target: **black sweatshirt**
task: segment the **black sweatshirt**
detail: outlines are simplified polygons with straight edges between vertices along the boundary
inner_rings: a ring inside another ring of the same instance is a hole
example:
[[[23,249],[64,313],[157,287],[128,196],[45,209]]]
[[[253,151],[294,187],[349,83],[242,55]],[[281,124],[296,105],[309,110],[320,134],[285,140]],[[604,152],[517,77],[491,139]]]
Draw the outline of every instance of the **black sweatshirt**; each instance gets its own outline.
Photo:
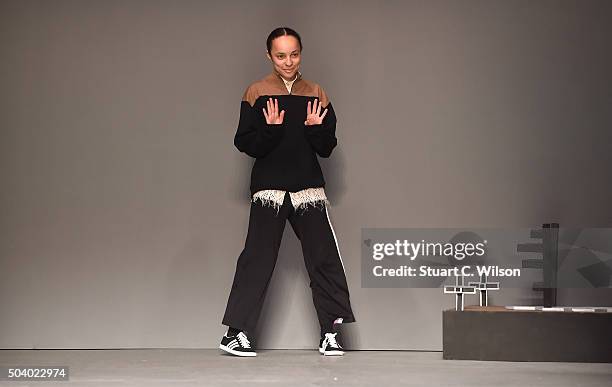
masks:
[[[329,157],[337,142],[335,135],[336,117],[332,105],[325,92],[318,84],[302,78],[299,72],[289,93],[280,75],[274,71],[264,78],[249,85],[244,94],[241,104],[239,123],[233,142],[237,149],[257,159],[252,168],[250,190],[252,194],[260,190],[274,189],[295,192],[308,188],[325,187],[325,181],[317,157]],[[267,124],[262,109],[267,107],[266,102],[269,98],[278,99],[278,112],[285,110],[283,124]],[[308,100],[313,106],[315,98],[322,103],[321,114],[328,109],[322,123],[317,125],[305,125]]]

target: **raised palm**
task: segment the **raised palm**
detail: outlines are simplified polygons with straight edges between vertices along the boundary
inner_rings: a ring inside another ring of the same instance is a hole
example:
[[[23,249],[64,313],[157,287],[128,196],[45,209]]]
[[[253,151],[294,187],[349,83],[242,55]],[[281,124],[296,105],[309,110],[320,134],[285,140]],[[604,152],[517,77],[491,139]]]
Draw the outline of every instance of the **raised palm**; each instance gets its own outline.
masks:
[[[267,102],[267,112],[266,108],[262,108],[267,124],[283,124],[284,115],[285,111],[283,109],[279,115],[278,108],[278,99],[274,99],[274,102],[270,97]]]
[[[310,100],[307,105],[307,112],[306,121],[303,123],[306,125],[312,125],[321,124],[324,118],[327,113],[328,109],[324,110],[322,116],[321,113],[322,104],[316,98],[312,106]]]

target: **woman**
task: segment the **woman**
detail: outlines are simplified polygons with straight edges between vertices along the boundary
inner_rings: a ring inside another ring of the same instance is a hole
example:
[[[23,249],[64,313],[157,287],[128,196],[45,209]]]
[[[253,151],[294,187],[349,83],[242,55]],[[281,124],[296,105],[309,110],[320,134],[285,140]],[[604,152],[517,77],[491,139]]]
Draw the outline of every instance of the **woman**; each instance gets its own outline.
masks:
[[[237,149],[256,159],[252,169],[250,188],[252,196],[248,231],[244,248],[238,259],[233,283],[222,323],[229,327],[220,344],[222,350],[237,356],[257,356],[246,334],[254,330],[262,307],[266,291],[275,266],[285,224],[288,219],[301,243],[314,303],[321,329],[319,352],[325,355],[342,355],[343,351],[336,339],[335,324],[354,322],[343,264],[328,213],[329,202],[324,191],[325,182],[316,156],[329,157],[337,142],[335,135],[336,115],[324,90],[316,83],[302,78],[300,68],[302,45],[300,37],[294,30],[285,27],[273,30],[267,38],[267,55],[272,64],[272,72],[264,78],[249,85],[244,93],[241,105],[239,122],[234,142]]]

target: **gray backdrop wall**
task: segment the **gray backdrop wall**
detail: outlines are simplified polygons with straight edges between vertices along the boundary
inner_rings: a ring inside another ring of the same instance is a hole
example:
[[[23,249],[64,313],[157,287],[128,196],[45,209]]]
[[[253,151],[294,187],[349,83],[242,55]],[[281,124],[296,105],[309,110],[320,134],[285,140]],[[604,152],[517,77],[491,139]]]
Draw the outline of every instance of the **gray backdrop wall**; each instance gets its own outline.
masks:
[[[324,86],[337,111],[339,144],[330,159],[321,159],[331,203],[331,217],[340,243],[357,321],[342,328],[349,348],[441,350],[441,312],[454,304],[437,289],[361,289],[360,238],[361,227],[532,227],[551,220],[564,226],[611,227],[610,199],[612,62],[610,47],[612,4],[608,1],[223,1],[2,1],[0,5],[0,125],[0,348],[216,347],[225,327],[220,325],[238,256],[245,242],[249,209],[248,182],[252,160],[232,147],[241,96],[247,84],[266,75],[271,69],[264,52],[266,35],[276,26],[289,25],[302,34],[304,46],[302,74]],[[260,348],[315,348],[318,328],[298,241],[288,226],[256,336]],[[611,291],[562,291],[561,303],[612,304]],[[494,296],[493,303],[528,303],[536,296],[508,289]]]

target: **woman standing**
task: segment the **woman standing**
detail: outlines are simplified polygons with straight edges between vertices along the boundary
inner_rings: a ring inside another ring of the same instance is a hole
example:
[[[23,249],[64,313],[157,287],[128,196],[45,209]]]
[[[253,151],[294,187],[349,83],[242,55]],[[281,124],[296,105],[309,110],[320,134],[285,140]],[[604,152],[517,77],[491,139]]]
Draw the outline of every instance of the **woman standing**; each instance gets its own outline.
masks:
[[[222,350],[237,356],[257,356],[246,334],[255,328],[276,262],[286,221],[288,220],[301,243],[314,303],[321,329],[319,352],[326,355],[342,355],[343,351],[336,339],[335,324],[354,322],[344,268],[334,231],[328,213],[329,202],[324,191],[325,182],[317,157],[329,157],[337,142],[335,135],[336,121],[335,113],[326,93],[317,83],[304,79],[299,71],[302,51],[301,37],[294,30],[285,27],[273,30],[267,38],[267,55],[272,64],[272,72],[264,78],[249,85],[244,93],[241,105],[239,122],[234,142],[237,149],[256,159],[251,174],[250,191],[252,196],[248,231],[244,248],[238,259],[233,283],[222,323],[230,327],[219,344]]]

